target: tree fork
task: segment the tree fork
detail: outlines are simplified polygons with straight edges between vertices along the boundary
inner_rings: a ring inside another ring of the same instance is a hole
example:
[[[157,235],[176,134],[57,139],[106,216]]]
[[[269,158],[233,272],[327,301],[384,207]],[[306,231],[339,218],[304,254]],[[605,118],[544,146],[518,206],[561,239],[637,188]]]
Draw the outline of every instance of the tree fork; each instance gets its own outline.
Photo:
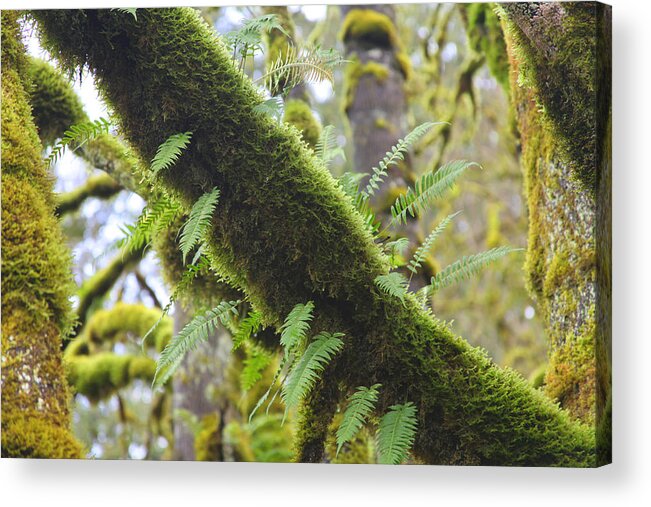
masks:
[[[217,269],[245,291],[254,305],[273,323],[279,324],[295,304],[313,299],[316,307],[315,329],[346,332],[346,346],[331,364],[324,378],[333,378],[348,388],[378,382],[384,384],[377,410],[410,400],[418,406],[419,429],[414,448],[415,457],[426,463],[523,465],[592,466],[595,462],[594,434],[590,427],[577,423],[513,371],[501,369],[420,308],[414,298],[407,297],[404,305],[374,288],[375,276],[388,272],[388,261],[373,242],[348,198],[291,129],[252,110],[263,98],[233,65],[229,54],[211,29],[190,9],[148,9],[134,17],[105,10],[73,11],[39,11],[34,14],[44,31],[46,46],[68,66],[88,65],[95,73],[100,88],[121,117],[123,130],[143,159],[151,160],[159,144],[173,133],[193,131],[193,142],[178,164],[160,176],[162,185],[179,195],[188,207],[214,185],[222,190],[209,243],[210,256]],[[311,441],[301,434],[299,440]]]

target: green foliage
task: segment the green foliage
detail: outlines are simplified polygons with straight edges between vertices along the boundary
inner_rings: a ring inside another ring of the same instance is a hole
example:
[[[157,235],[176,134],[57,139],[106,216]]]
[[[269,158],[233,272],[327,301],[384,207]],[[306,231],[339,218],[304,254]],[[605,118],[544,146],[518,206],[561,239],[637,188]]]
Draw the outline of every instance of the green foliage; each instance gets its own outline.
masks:
[[[432,246],[434,242],[450,223],[454,217],[455,217],[461,212],[457,212],[448,216],[444,219],[435,228],[416,251],[406,268],[411,271],[412,275],[417,273],[418,268],[422,267],[422,262]]]
[[[180,241],[180,246],[183,256],[183,262],[185,263],[188,253],[199,243],[210,226],[212,215],[216,206],[220,193],[219,189],[215,187],[212,191],[201,196],[193,206],[187,221],[182,227]]]
[[[338,156],[342,157],[345,161],[345,154],[342,148],[338,146],[335,131],[335,127],[331,125],[328,125],[323,128],[315,147],[315,155],[323,164],[327,168],[331,161]],[[344,173],[348,175],[357,175],[360,173]],[[340,180],[342,183],[343,176]]]
[[[344,344],[340,337],[345,335],[342,333],[336,333],[320,332],[309,345],[301,357],[291,370],[282,390],[281,396],[286,406],[285,418],[289,409],[296,406],[304,398],[314,385],[318,379],[320,374],[335,354],[339,352]]]
[[[403,254],[409,246],[409,239],[404,237],[388,242],[383,245],[383,249],[389,256],[391,266],[394,267],[396,266],[396,257]]]
[[[392,222],[406,223],[408,214],[415,217],[418,212],[424,210],[431,201],[441,197],[447,190],[451,188],[464,171],[470,167],[475,166],[479,167],[477,163],[460,160],[447,163],[436,171],[428,173],[420,177],[416,182],[413,189],[409,188],[406,194],[399,196],[395,203],[391,208]]]
[[[245,341],[249,340],[251,336],[258,332],[262,324],[263,315],[261,313],[254,310],[249,312],[246,318],[242,319],[239,324],[236,332],[233,337],[233,351],[239,348]]]
[[[435,291],[476,275],[480,271],[489,264],[494,262],[510,253],[523,250],[524,249],[502,246],[480,253],[463,257],[448,266],[434,276],[431,281],[431,286]]]
[[[101,135],[109,132],[111,124],[106,118],[99,118],[98,120],[92,121],[87,121],[73,125],[66,131],[61,139],[52,149],[46,160],[48,168],[58,160],[63,154],[69,145],[75,145],[75,150],[89,141],[97,138]]]
[[[154,235],[164,230],[171,225],[180,212],[180,206],[168,196],[163,196],[157,200],[152,204],[148,204],[143,210],[134,225],[126,225],[123,230],[126,236],[118,242],[118,246],[122,247],[126,252],[134,252],[146,248],[150,243]]]
[[[361,386],[357,388],[356,392],[348,398],[348,406],[344,414],[343,419],[337,431],[337,451],[337,456],[344,444],[351,441],[357,434],[367,420],[368,417],[373,410],[377,401],[378,394],[378,390],[381,384],[375,384],[370,387]]]
[[[278,30],[289,37],[276,14],[266,14],[259,17],[247,20],[242,24],[241,28],[235,31],[228,32],[224,37],[225,42],[232,52],[234,61],[238,54],[240,57],[240,68],[241,70],[247,57],[252,56],[258,51],[262,51],[263,47],[262,35],[273,30]]]
[[[283,114],[283,101],[282,97],[272,97],[253,107],[253,111],[261,114],[265,114],[273,118],[279,122]]]
[[[272,95],[285,95],[293,88],[302,83],[327,81],[334,85],[334,77],[333,68],[344,62],[340,55],[333,49],[324,50],[318,47],[297,48],[296,46],[288,46],[286,51],[282,52],[275,61],[270,64],[267,72],[255,81],[257,83],[261,82],[265,88],[269,90]]]
[[[113,8],[110,10],[129,14],[133,16],[136,21],[137,21],[137,8]]]
[[[291,310],[280,329],[281,333],[280,342],[287,354],[295,349],[305,340],[307,331],[309,330],[309,322],[313,319],[312,312],[314,308],[314,303],[310,301],[305,304],[298,304]]]
[[[225,324],[231,318],[231,314],[237,315],[236,307],[241,301],[233,301],[229,302],[222,302],[218,306],[202,315],[195,316],[183,329],[180,333],[169,342],[163,351],[158,361],[153,383],[154,387],[164,385],[177,369],[186,353],[197,347],[199,343],[207,340],[219,323]]]
[[[392,272],[385,275],[379,275],[374,279],[375,283],[381,290],[390,295],[398,298],[404,305],[404,298],[408,289],[408,281],[400,272]]]
[[[249,391],[262,377],[262,373],[271,363],[273,359],[271,355],[260,348],[255,346],[251,346],[247,348],[247,356],[243,362],[243,368],[240,377],[240,383],[242,390]]]
[[[151,170],[154,176],[157,176],[160,171],[167,169],[173,165],[178,159],[183,151],[186,149],[190,142],[192,136],[192,132],[185,132],[172,135],[164,142],[159,146],[155,155],[151,162]]]
[[[380,421],[377,433],[377,446],[379,454],[379,460],[381,464],[401,464],[405,459],[414,442],[417,428],[416,407],[411,401],[405,404],[391,406],[388,413],[383,416]]]
[[[427,133],[431,128],[438,124],[433,122],[427,122],[418,126],[409,133],[388,151],[383,159],[379,162],[378,167],[372,167],[372,175],[363,193],[364,196],[367,197],[374,194],[375,190],[379,189],[379,185],[387,175],[388,168],[404,160],[405,155],[410,147]]]

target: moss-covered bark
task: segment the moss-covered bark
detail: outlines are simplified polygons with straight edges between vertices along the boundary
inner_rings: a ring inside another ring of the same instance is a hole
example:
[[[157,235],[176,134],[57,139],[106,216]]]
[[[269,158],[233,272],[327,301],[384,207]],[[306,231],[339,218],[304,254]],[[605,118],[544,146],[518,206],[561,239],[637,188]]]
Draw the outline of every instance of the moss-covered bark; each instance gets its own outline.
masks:
[[[279,324],[296,303],[313,300],[317,309],[313,329],[346,332],[345,348],[327,369],[310,399],[327,399],[323,405],[308,402],[306,413],[312,415],[296,438],[311,451],[300,455],[320,461],[331,412],[346,388],[377,382],[384,384],[377,410],[383,411],[390,404],[412,400],[418,405],[419,429],[414,448],[416,457],[426,463],[583,466],[594,465],[594,436],[590,429],[576,422],[514,372],[497,368],[484,354],[456,336],[445,325],[424,312],[410,296],[404,304],[376,290],[373,279],[388,270],[388,260],[371,240],[349,199],[292,130],[252,110],[263,99],[233,65],[222,43],[191,9],[154,9],[140,12],[137,19],[111,11],[40,11],[35,14],[45,35],[45,43],[67,66],[90,65],[101,89],[120,117],[124,131],[144,159],[151,159],[159,144],[174,132],[193,131],[193,140],[181,163],[161,175],[160,184],[174,192],[189,206],[214,185],[222,190],[209,241],[209,252],[214,265],[235,285],[243,289],[271,324]]]
[[[504,5],[503,10],[507,45],[512,67],[512,93],[522,144],[522,159],[530,223],[526,267],[531,291],[537,298],[547,319],[550,359],[545,380],[546,391],[577,417],[592,424],[596,423],[601,428],[609,428],[607,405],[610,395],[610,165],[610,7],[592,2],[581,3]],[[610,440],[603,437],[608,431],[602,430],[599,437],[601,450],[610,449]],[[599,463],[609,462],[605,451],[600,453]]]
[[[16,12],[2,11],[2,452],[2,457],[47,458],[81,458],[82,449],[70,432],[69,394],[61,359],[61,338],[70,332],[73,316],[68,299],[74,287],[70,267],[71,257],[54,214],[54,197],[52,183],[41,157],[41,147],[33,120],[26,90],[29,86],[25,49],[20,38]]]
[[[105,199],[112,197],[122,190],[122,186],[117,183],[113,178],[106,174],[98,174],[100,175],[90,177],[86,182],[79,187],[67,193],[59,195],[57,199],[56,208],[57,214],[62,215],[78,210],[82,203],[87,199],[91,197],[95,197]]]

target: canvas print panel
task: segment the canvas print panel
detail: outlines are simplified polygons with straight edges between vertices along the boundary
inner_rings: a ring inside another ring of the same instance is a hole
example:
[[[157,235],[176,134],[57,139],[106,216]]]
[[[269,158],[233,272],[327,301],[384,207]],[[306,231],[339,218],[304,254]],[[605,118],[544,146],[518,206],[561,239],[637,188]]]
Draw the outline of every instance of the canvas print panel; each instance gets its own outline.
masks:
[[[429,4],[2,11],[2,457],[407,464],[591,467],[611,461],[610,211],[611,207],[611,9],[596,2]]]

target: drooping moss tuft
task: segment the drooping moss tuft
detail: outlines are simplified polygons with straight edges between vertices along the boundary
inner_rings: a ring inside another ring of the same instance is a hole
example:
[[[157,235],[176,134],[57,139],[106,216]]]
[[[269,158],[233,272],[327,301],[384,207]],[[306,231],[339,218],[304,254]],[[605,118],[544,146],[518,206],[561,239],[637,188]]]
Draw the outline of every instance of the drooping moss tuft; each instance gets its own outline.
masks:
[[[51,180],[46,171],[41,155],[42,149],[31,114],[26,88],[28,83],[25,49],[20,38],[18,15],[15,11],[2,11],[2,18],[2,291],[2,457],[80,458],[82,449],[70,433],[69,396],[60,353],[61,340],[71,329],[73,318],[69,300],[74,288],[70,266],[71,257],[54,214],[54,198]]]
[[[187,207],[214,185],[222,191],[208,245],[213,265],[236,285],[244,289],[253,305],[278,326],[296,303],[315,301],[314,329],[346,332],[344,349],[326,370],[311,399],[322,393],[326,403],[300,428],[296,439],[311,446],[300,453],[313,461],[323,457],[323,441],[333,412],[344,389],[370,382],[384,383],[378,411],[409,399],[417,402],[420,428],[413,452],[425,462],[530,465],[587,466],[594,465],[594,435],[587,426],[572,422],[568,415],[514,372],[497,368],[481,351],[474,349],[425,312],[410,295],[403,303],[377,291],[372,280],[388,271],[388,260],[373,242],[350,201],[293,130],[253,111],[262,98],[236,68],[221,42],[191,9],[151,9],[139,14],[137,22],[107,11],[42,11],[35,13],[46,35],[46,46],[69,65],[87,64],[96,74],[101,89],[114,107],[125,133],[145,160],[151,158],[160,142],[175,132],[193,131],[193,141],[180,165],[163,174],[160,184],[180,195]]]

